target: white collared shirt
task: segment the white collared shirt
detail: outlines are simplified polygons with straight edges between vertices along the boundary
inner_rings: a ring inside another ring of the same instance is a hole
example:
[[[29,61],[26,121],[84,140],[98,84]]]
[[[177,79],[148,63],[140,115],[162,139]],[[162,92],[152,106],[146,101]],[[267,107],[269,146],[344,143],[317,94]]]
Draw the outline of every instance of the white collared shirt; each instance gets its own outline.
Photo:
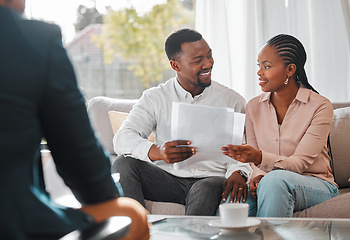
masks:
[[[141,98],[133,107],[129,115],[113,139],[114,148],[115,152],[119,155],[123,154],[130,155],[140,160],[153,162],[148,157],[148,153],[153,143],[147,140],[152,131],[155,136],[155,144],[160,145],[171,140],[171,124],[172,102],[179,102],[209,106],[233,108],[237,112],[245,113],[245,101],[243,97],[233,90],[218,83],[213,80],[209,87],[206,87],[202,93],[194,97],[181,86],[175,77],[156,87],[145,90]],[[234,171],[241,170],[245,172],[250,176],[251,170],[249,164],[245,164],[234,161],[222,162],[216,162],[214,158],[213,161],[206,161],[195,163],[186,168],[174,171],[173,164],[169,164],[164,161],[153,161],[154,164],[173,175],[180,177],[197,177],[222,176],[229,177]]]

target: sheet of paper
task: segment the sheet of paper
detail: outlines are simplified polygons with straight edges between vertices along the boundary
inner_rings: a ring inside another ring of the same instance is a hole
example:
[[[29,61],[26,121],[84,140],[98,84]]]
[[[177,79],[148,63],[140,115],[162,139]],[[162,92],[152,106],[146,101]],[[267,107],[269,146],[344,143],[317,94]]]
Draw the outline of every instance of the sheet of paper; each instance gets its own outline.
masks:
[[[197,151],[197,153],[188,159],[174,164],[174,169],[179,169],[187,166],[199,161],[213,160],[217,161],[224,160],[227,162],[228,157],[223,155],[221,148],[229,144],[234,144],[238,145],[242,143],[243,139],[245,118],[245,114],[234,112],[234,109],[228,108],[223,108],[189,104],[183,103],[177,103],[173,102],[172,108],[171,131],[172,140],[190,140]]]

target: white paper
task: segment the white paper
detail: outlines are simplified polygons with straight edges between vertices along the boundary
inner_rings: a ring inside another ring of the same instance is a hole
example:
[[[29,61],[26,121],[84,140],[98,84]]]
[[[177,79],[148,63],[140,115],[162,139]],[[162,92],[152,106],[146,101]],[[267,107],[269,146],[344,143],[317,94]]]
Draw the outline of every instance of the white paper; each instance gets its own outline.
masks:
[[[172,140],[189,140],[193,143],[190,145],[196,148],[196,154],[184,161],[174,164],[174,169],[179,169],[199,161],[214,160],[216,161],[225,160],[226,163],[228,157],[222,154],[221,147],[231,144],[240,145],[243,140],[245,118],[245,114],[234,112],[234,109],[230,108],[223,108],[189,104],[185,103],[172,103],[171,136]]]

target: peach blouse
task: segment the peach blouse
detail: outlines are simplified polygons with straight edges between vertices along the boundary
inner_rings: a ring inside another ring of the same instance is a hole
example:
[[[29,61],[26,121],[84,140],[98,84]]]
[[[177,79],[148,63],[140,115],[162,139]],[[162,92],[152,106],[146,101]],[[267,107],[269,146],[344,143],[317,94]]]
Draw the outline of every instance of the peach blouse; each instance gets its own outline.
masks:
[[[333,108],[331,102],[326,98],[312,91],[301,86],[298,91],[296,97],[290,105],[281,125],[279,127],[275,109],[270,100],[271,93],[263,93],[249,101],[246,107],[246,139],[248,144],[262,151],[262,163],[258,166],[251,164],[254,171],[251,179],[260,174],[265,174],[275,168],[283,169],[295,172],[304,175],[311,175],[328,181],[336,185],[334,178],[331,172],[330,159],[328,155],[327,138],[330,132],[332,124]]]

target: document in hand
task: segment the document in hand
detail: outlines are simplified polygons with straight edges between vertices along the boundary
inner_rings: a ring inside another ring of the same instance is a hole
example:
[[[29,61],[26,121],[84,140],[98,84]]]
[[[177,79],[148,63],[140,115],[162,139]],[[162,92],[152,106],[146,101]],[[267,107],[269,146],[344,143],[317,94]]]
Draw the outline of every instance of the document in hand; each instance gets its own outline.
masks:
[[[196,148],[196,154],[186,160],[174,164],[174,169],[179,169],[197,162],[210,160],[215,161],[223,161],[234,160],[222,154],[221,147],[231,144],[240,145],[243,141],[245,117],[245,114],[234,112],[234,109],[230,108],[216,107],[172,102],[171,136],[172,140],[189,140],[193,143],[191,145]]]

